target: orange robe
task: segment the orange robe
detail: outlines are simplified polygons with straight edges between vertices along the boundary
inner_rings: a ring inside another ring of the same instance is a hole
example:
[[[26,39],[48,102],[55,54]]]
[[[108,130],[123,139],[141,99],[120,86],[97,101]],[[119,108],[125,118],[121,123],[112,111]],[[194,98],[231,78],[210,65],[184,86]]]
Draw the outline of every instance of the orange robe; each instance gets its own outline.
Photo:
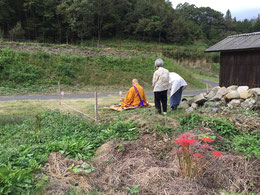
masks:
[[[136,92],[134,87],[131,87],[127,93],[125,99],[121,103],[121,107],[127,107],[138,106],[140,105],[141,107],[140,102],[140,98],[144,101],[143,105],[146,106],[148,105],[146,98],[145,93],[143,89],[139,84],[135,84],[134,86],[135,86],[139,93],[140,97],[139,99],[139,97],[137,92]]]

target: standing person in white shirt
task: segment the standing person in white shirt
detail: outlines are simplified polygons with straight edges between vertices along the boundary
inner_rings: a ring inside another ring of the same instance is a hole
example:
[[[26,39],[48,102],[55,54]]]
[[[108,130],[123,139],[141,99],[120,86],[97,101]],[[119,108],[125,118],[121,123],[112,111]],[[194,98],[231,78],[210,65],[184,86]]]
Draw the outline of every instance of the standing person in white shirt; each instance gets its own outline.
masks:
[[[169,75],[169,85],[170,83],[169,89],[171,90],[170,95],[170,105],[172,109],[173,110],[177,109],[177,107],[180,103],[182,95],[182,93],[184,89],[187,85],[186,81],[178,74],[174,72],[170,72]]]
[[[152,85],[154,88],[154,97],[155,107],[160,115],[161,113],[161,105],[162,103],[163,113],[165,116],[167,113],[167,92],[169,85],[169,72],[167,69],[163,68],[163,63],[164,63],[162,59],[157,59],[155,62],[155,66],[156,70],[154,73],[153,78]]]

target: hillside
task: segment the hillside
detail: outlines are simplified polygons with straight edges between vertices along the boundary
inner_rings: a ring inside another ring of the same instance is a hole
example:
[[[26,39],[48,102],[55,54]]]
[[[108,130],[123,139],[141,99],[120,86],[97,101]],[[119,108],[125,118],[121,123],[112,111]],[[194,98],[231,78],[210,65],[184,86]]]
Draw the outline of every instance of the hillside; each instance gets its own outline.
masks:
[[[214,68],[213,64],[214,56],[204,54],[205,47],[166,45],[157,45],[153,43],[117,41],[108,41],[103,43],[102,48],[98,48],[90,46],[86,47],[75,45],[61,45],[11,42],[1,42],[0,58],[1,78],[1,94],[46,92],[55,92],[58,79],[65,89],[72,91],[87,91],[92,90],[97,87],[100,91],[107,91],[115,89],[119,86],[124,90],[128,88],[133,78],[137,78],[144,87],[151,91],[151,82],[154,69],[154,61],[158,56],[164,59],[166,68],[179,74],[186,80],[189,85],[189,89],[200,89],[205,87],[203,83],[199,82],[195,77],[203,71],[202,75],[208,75],[214,78],[218,70]],[[212,63],[206,63],[208,61]]]

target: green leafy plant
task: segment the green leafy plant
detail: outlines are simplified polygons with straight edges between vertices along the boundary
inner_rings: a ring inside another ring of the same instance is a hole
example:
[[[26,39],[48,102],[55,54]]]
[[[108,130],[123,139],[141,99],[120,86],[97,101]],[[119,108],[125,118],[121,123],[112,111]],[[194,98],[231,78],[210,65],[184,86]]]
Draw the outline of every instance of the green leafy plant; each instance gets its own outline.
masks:
[[[183,117],[179,118],[180,124],[182,128],[188,130],[196,128],[201,126],[206,127],[211,129],[220,135],[228,138],[232,137],[237,134],[238,134],[238,131],[231,122],[224,118],[213,118],[206,116],[200,116],[202,115],[192,113]]]
[[[121,153],[122,152],[126,150],[124,146],[122,144],[118,144],[118,149]]]
[[[109,124],[94,124],[87,120],[78,116],[70,114],[66,114],[56,111],[49,111],[23,121],[23,123],[19,125],[10,125],[0,126],[0,190],[1,194],[26,194],[35,192],[40,184],[41,180],[40,179],[34,180],[33,173],[36,171],[40,170],[51,152],[59,152],[66,155],[69,158],[73,158],[77,160],[82,160],[91,159],[98,147],[108,140],[116,138],[120,140],[131,140],[138,137],[138,129],[136,128],[134,123],[125,123],[120,121]],[[95,169],[84,163],[80,165],[73,165],[69,168],[76,173],[89,173]]]
[[[259,161],[260,159],[260,133],[258,132],[253,132],[251,133],[244,133],[241,135],[236,135],[232,141],[232,144],[235,150],[236,150],[243,153],[244,154],[248,157],[254,157],[258,158]]]
[[[87,163],[84,162],[80,165],[75,165],[73,164],[68,167],[68,169],[73,171],[75,173],[90,173],[94,171],[95,169],[89,166]]]
[[[140,191],[139,189],[138,189],[140,185],[135,185],[132,187],[126,187],[126,189],[130,194],[134,195],[138,195]]]

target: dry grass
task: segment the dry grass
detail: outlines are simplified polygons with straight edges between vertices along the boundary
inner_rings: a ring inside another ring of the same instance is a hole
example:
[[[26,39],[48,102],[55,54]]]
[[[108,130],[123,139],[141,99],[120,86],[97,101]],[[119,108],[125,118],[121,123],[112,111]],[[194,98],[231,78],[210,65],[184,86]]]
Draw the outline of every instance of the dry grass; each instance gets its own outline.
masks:
[[[124,142],[120,143],[114,140],[106,143],[98,150],[94,161],[91,165],[95,167],[95,171],[90,174],[77,175],[66,169],[72,163],[76,164],[81,162],[67,159],[62,155],[54,153],[51,155],[46,166],[45,173],[51,177],[53,181],[61,181],[61,183],[67,183],[67,187],[75,186],[75,181],[86,192],[96,189],[103,194],[128,194],[126,188],[128,187],[132,188],[137,185],[140,194],[174,194],[178,195],[189,194],[219,194],[220,190],[224,190],[230,193],[239,193],[246,194],[251,192],[260,193],[260,166],[259,161],[253,160],[247,160],[242,157],[229,154],[225,154],[222,158],[208,165],[200,177],[196,179],[183,179],[179,173],[177,158],[172,152],[176,147],[172,144],[173,140],[169,139],[159,139],[154,135],[145,135],[138,141]],[[165,153],[163,158],[159,157],[158,148]],[[57,185],[55,189],[52,193],[58,194]],[[119,149],[119,144],[123,146],[124,150]]]

